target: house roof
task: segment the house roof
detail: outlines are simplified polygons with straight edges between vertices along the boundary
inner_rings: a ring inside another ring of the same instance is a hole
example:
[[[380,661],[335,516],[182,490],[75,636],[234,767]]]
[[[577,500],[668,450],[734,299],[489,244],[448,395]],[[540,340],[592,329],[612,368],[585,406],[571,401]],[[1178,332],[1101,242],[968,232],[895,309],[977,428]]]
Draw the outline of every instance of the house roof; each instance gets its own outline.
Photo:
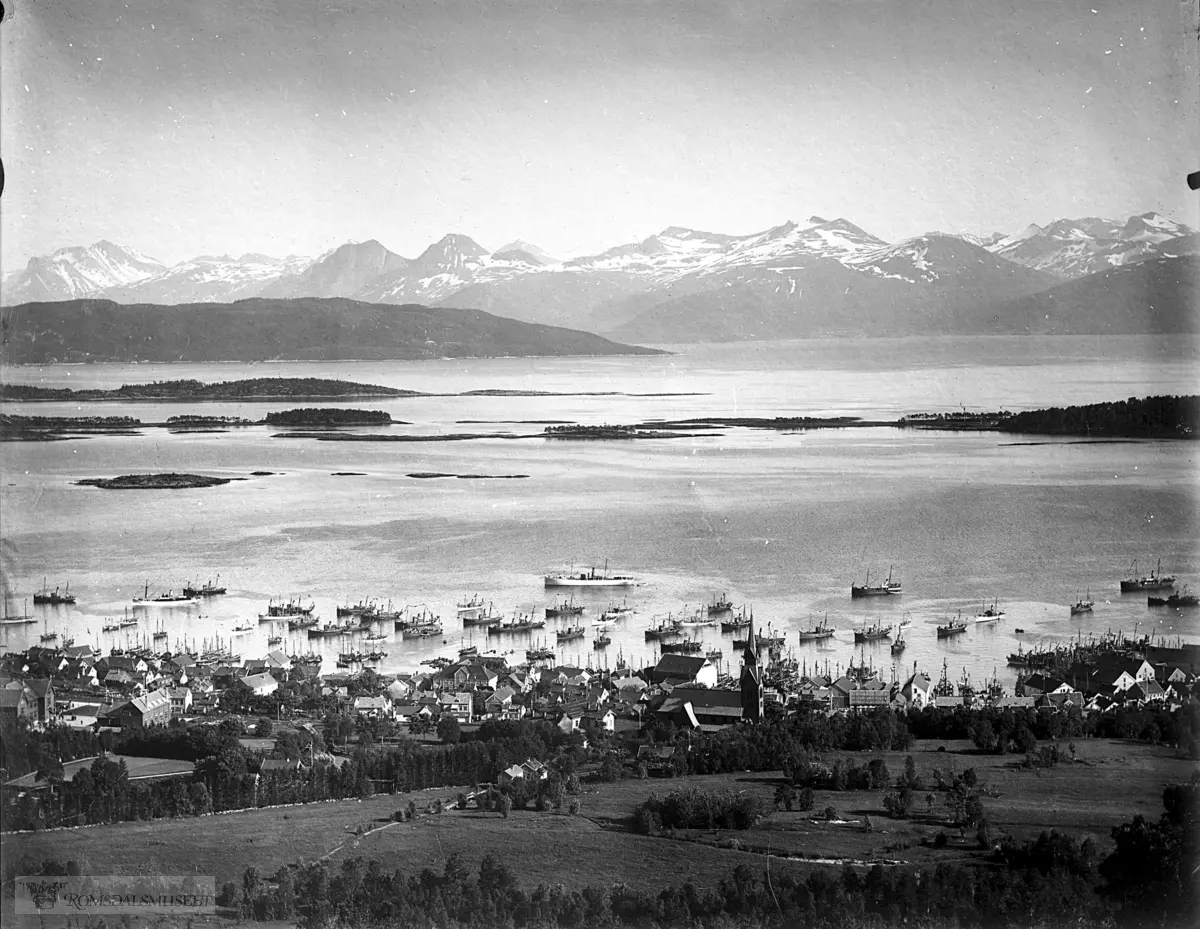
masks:
[[[0,692],[0,707],[9,708],[18,708],[23,702],[27,704],[28,700],[25,694],[24,690],[11,689],[2,689]]]
[[[677,686],[672,690],[672,697],[691,703],[699,711],[708,707],[724,706],[742,708],[742,696],[740,692],[736,691],[696,688]]]
[[[654,676],[659,678],[664,677],[676,678],[687,681],[693,680],[700,670],[708,664],[707,658],[700,656],[691,656],[673,653],[663,654],[654,670]]]
[[[242,679],[243,683],[252,689],[267,686],[277,686],[277,681],[268,673],[255,674],[248,675]]]

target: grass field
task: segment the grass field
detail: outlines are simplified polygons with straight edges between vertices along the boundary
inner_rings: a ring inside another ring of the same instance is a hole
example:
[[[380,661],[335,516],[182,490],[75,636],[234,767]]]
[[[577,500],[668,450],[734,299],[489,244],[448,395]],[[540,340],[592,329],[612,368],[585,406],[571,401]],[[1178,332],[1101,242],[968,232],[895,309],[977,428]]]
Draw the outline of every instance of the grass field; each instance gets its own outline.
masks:
[[[890,859],[923,864],[960,859],[975,852],[952,844],[938,851],[916,843],[946,828],[940,795],[933,816],[926,815],[922,791],[913,820],[888,820],[882,809],[882,791],[817,792],[815,813],[774,813],[752,831],[695,834],[692,841],[645,837],[627,831],[633,807],[653,792],[663,793],[682,785],[752,791],[771,801],[779,774],[740,773],[668,780],[632,780],[585,786],[580,816],[515,810],[507,821],[493,813],[449,811],[441,815],[423,814],[411,823],[388,823],[390,814],[413,798],[422,810],[438,798],[453,802],[456,788],[287,808],[239,812],[201,818],[112,825],[5,837],[6,859],[75,858],[90,872],[213,874],[219,882],[238,879],[248,865],[269,874],[285,863],[326,857],[335,863],[348,856],[374,857],[411,874],[426,866],[440,873],[447,855],[460,850],[474,867],[489,851],[507,862],[525,886],[558,882],[569,887],[620,882],[649,891],[688,881],[711,885],[743,862],[762,868],[764,856],[713,845],[734,838],[751,850],[816,859]],[[1078,741],[1077,762],[1038,773],[1015,768],[1015,756],[977,756],[961,753],[967,746],[956,743],[920,743],[912,753],[922,777],[931,785],[933,766],[960,771],[975,766],[981,782],[1000,792],[999,798],[984,798],[984,808],[995,836],[1008,832],[1023,840],[1051,827],[1077,836],[1092,835],[1106,849],[1111,828],[1138,813],[1158,818],[1163,785],[1188,778],[1196,766],[1163,748],[1123,741]],[[903,771],[905,753],[832,753],[861,762],[883,756],[893,777]],[[811,819],[829,805],[852,823],[838,825]],[[815,863],[772,859],[774,869],[808,869]],[[868,833],[860,823],[868,814],[874,827]],[[361,828],[377,830],[360,837],[354,833]]]

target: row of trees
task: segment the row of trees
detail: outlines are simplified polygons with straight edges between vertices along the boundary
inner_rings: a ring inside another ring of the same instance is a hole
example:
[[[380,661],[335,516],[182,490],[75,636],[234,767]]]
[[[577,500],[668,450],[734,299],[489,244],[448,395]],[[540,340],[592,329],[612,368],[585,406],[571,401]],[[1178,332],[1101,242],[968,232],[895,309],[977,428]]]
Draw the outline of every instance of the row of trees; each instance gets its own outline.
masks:
[[[768,812],[767,806],[758,796],[729,790],[705,791],[695,787],[673,790],[661,798],[654,794],[635,808],[635,817],[639,830],[651,836],[664,829],[747,829],[757,824]]]
[[[1020,412],[1004,419],[999,426],[1002,431],[1026,433],[1144,437],[1154,436],[1173,437],[1194,436],[1200,434],[1200,395],[1184,396],[1159,396],[1144,398],[1130,398],[1124,401]]]

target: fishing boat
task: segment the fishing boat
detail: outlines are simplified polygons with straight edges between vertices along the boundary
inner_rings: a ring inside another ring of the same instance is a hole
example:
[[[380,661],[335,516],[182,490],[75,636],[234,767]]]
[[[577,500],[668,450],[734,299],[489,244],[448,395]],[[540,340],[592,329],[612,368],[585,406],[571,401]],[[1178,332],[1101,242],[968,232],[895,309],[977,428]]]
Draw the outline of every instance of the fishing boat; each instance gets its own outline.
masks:
[[[157,629],[153,633],[151,638],[155,641],[160,641],[168,638],[168,634],[162,626],[160,621]]]
[[[57,587],[52,591],[48,590],[46,578],[44,578],[42,592],[34,592],[33,599],[34,605],[63,605],[74,604],[76,600],[75,596],[69,593],[69,582],[63,593],[59,594],[59,588]]]
[[[1149,595],[1147,598],[1147,603],[1148,607],[1164,607],[1168,605],[1168,597],[1164,597]]]
[[[256,624],[252,623],[248,620],[234,626],[231,630],[231,635],[240,635],[252,632],[257,628]]]
[[[547,660],[552,660],[556,658],[556,653],[554,649],[543,646],[526,649],[526,659],[530,661]]]
[[[1023,646],[1019,645],[1017,653],[1009,653],[1007,660],[1007,664],[1014,667],[1026,667],[1029,663],[1027,654],[1023,652]]]
[[[572,596],[569,601],[565,599],[545,608],[545,617],[550,618],[565,616],[570,616],[581,615],[584,610],[583,605],[576,605]]]
[[[680,624],[668,615],[666,618],[662,619],[658,625],[647,628],[644,633],[645,639],[649,641],[657,640],[675,635],[679,633],[681,628]]]
[[[382,660],[388,656],[388,652],[383,649],[372,649],[366,656],[367,660],[373,662],[377,662]]]
[[[664,654],[669,653],[696,654],[702,651],[703,646],[700,641],[687,639],[683,639],[675,642],[661,642],[659,648]]]
[[[944,625],[937,625],[937,638],[947,638],[965,632],[967,628],[967,623],[961,619],[961,613],[955,618],[951,619]]]
[[[545,621],[537,619],[531,615],[519,615],[509,622],[503,622],[497,625],[488,626],[487,631],[489,635],[509,633],[521,633],[546,627]]]
[[[277,633],[275,633],[268,636],[267,641],[268,646],[276,646],[282,644],[283,640],[283,636]]]
[[[313,628],[319,624],[319,618],[311,615],[304,615],[291,618],[287,620],[288,631],[298,631]]]
[[[323,662],[323,655],[309,651],[295,659],[296,662],[305,667],[319,667]]]
[[[132,616],[127,613],[118,621],[119,628],[130,628],[138,625],[139,621],[136,616]]]
[[[601,621],[614,621],[622,619],[637,612],[629,607],[625,601],[620,604],[612,604],[604,610],[601,616]]]
[[[706,659],[712,662],[719,662],[723,656],[723,651],[719,648],[713,648],[715,649],[710,649],[705,652]]]
[[[336,607],[336,615],[338,618],[370,616],[376,613],[378,608],[372,600],[362,600],[357,603],[344,606],[340,605]]]
[[[998,621],[1005,615],[1005,611],[999,609],[997,600],[990,606],[984,606],[983,611],[974,617],[974,621],[981,624],[986,623],[993,623]]]
[[[477,626],[490,626],[502,622],[502,617],[495,609],[493,604],[489,601],[486,607],[482,607],[468,614],[459,613],[459,617],[464,627]]]
[[[402,637],[405,639],[425,639],[443,636],[443,628],[440,620],[434,619],[413,624],[408,626],[402,630]]]
[[[714,601],[707,606],[707,613],[710,615],[718,615],[733,612],[733,605],[724,592],[718,597],[714,596]]]
[[[59,636],[57,631],[45,631],[40,636],[40,642],[52,642],[57,640]]]
[[[611,637],[606,632],[602,632],[595,638],[593,645],[594,649],[603,649],[610,645],[612,641]]]
[[[477,594],[460,601],[456,604],[456,611],[458,619],[462,620],[473,619],[477,618],[486,612],[489,604]]]
[[[315,611],[315,601],[307,607],[302,606],[298,599],[291,599],[277,603],[273,600],[269,602],[266,613],[259,614],[260,621],[266,621],[271,619],[309,616]]]
[[[469,646],[460,647],[458,654],[459,659],[473,658],[478,657],[478,647],[474,645]]]
[[[1125,578],[1120,581],[1120,588],[1122,593],[1138,592],[1154,590],[1170,590],[1174,586],[1176,578],[1172,575],[1165,575],[1161,573],[1161,558],[1156,565],[1156,569],[1147,576],[1138,576],[1137,561],[1133,562]]]
[[[544,586],[548,588],[561,587],[614,587],[631,586],[637,583],[637,579],[631,576],[608,573],[608,565],[606,560],[603,571],[598,571],[593,567],[578,573],[569,572],[565,573],[548,574],[544,576]]]
[[[1072,616],[1090,613],[1093,611],[1094,602],[1090,596],[1090,588],[1083,599],[1081,598],[1075,603],[1070,606],[1070,613]]]
[[[203,597],[221,595],[227,592],[225,587],[218,586],[219,578],[218,574],[215,582],[210,580],[200,587],[195,587],[190,584],[184,587],[183,593],[190,597]]]
[[[833,629],[829,627],[826,613],[826,617],[808,629],[802,629],[798,631],[799,640],[801,643],[826,639],[833,637],[834,633]]]
[[[861,629],[856,629],[854,633],[854,641],[857,643],[886,639],[891,637],[891,630],[890,626],[886,627],[877,621],[875,624]]]
[[[583,638],[585,633],[584,627],[581,625],[569,627],[556,632],[556,641],[560,643],[577,639]]]
[[[680,620],[681,626],[692,628],[715,626],[717,622],[713,615],[708,613],[702,609],[698,609],[690,617]]]
[[[389,636],[382,632],[377,633],[370,633],[365,636],[365,641],[385,641],[389,640]]]
[[[726,619],[720,621],[720,628],[723,633],[738,632],[750,626],[752,621],[750,617],[746,615],[745,609],[736,616]]]
[[[909,628],[912,624],[911,613],[906,611],[903,615],[898,627],[901,629]]]
[[[1175,607],[1189,607],[1200,606],[1200,597],[1193,593],[1187,585],[1180,592],[1172,593],[1167,599],[1167,605]]]
[[[882,584],[870,585],[869,570],[863,585],[851,585],[851,598],[897,595],[901,593],[901,581],[893,580],[891,567],[889,570],[889,575]]]
[[[307,636],[311,639],[315,638],[336,637],[350,634],[353,630],[349,627],[343,624],[328,622],[321,626],[314,626],[307,629]]]
[[[761,649],[782,648],[786,643],[785,635],[781,634],[775,634],[769,624],[766,634],[755,634],[757,648]]]
[[[902,630],[900,630],[897,635],[897,636],[890,646],[890,652],[894,655],[900,654],[905,648],[907,643],[904,639]]]

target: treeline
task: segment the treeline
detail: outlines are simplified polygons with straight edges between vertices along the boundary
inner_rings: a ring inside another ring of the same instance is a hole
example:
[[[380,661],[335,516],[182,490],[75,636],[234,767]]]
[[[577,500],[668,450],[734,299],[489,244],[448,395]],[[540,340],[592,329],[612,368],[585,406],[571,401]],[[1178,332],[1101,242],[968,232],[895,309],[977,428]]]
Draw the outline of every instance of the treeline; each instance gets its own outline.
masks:
[[[1142,437],[1193,437],[1200,434],[1200,395],[1183,396],[1159,396],[1115,402],[1020,412],[1004,419],[997,427],[1002,431],[1016,433],[1036,433],[1062,435]]]
[[[380,793],[404,793],[426,789],[494,783],[502,770],[531,758],[545,761],[570,754],[573,762],[558,767],[572,773],[581,738],[565,734],[550,724],[488,722],[476,734],[476,739],[446,746],[431,746],[407,741],[383,749],[362,745],[353,755],[336,760],[317,755],[315,764],[295,770],[261,771],[263,756],[240,746],[241,725],[229,719],[216,727],[176,727],[131,734],[112,746],[118,753],[196,761],[193,776],[130,782],[124,764],[101,758],[68,782],[62,780],[62,765],[42,747],[37,748],[38,766],[49,786],[11,799],[0,806],[0,827],[8,831],[191,815],[276,805],[368,797]]]
[[[127,416],[109,416],[53,417],[0,414],[0,427],[7,429],[55,429],[74,428],[78,429],[99,428],[127,428],[141,425],[140,420]]]
[[[340,426],[345,425],[371,425],[388,424],[393,421],[388,413],[381,411],[334,408],[300,408],[290,410],[269,412],[264,420],[268,425],[277,426],[324,425]]]
[[[805,926],[856,929],[889,925],[1006,927],[1011,926],[1108,925],[1136,927],[1191,927],[1197,902],[1198,837],[1200,833],[1200,776],[1188,783],[1169,786],[1163,793],[1164,814],[1154,823],[1140,816],[1113,830],[1114,852],[1101,859],[1091,838],[1080,841],[1054,831],[1027,842],[1006,841],[989,852],[985,867],[950,862],[931,867],[816,868],[804,876],[769,861],[763,870],[742,863],[712,887],[690,882],[649,893],[620,884],[571,891],[561,886],[522,887],[514,868],[489,853],[475,867],[461,851],[449,850],[439,871],[427,867],[415,875],[388,869],[377,859],[349,858],[336,867],[326,861],[285,866],[271,876],[246,868],[240,883],[228,882],[221,888],[218,903],[246,920],[297,920],[308,926],[472,927],[497,926],[551,927],[739,929],[754,926]],[[7,861],[5,874],[79,874],[76,861]]]

